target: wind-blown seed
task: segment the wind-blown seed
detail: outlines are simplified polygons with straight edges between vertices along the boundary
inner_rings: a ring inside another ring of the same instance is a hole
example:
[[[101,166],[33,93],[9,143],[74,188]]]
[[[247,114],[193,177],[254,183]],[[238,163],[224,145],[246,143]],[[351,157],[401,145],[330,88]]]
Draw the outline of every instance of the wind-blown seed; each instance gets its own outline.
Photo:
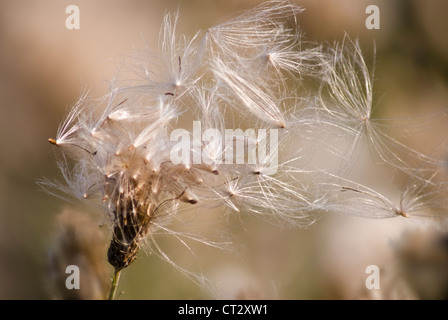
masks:
[[[170,225],[178,221],[184,207],[204,208],[215,205],[226,209],[227,214],[251,214],[267,221],[288,226],[300,226],[312,224],[322,212],[338,212],[375,218],[408,217],[410,213],[373,189],[342,176],[345,164],[334,172],[313,159],[314,149],[324,153],[324,157],[337,155],[351,164],[357,147],[364,135],[383,162],[413,177],[417,175],[400,155],[404,150],[414,159],[425,160],[435,166],[433,159],[404,145],[386,134],[379,123],[372,118],[373,95],[372,76],[368,69],[358,43],[346,37],[342,43],[327,49],[322,45],[305,43],[298,22],[298,15],[304,10],[286,1],[268,1],[251,10],[189,38],[176,32],[178,15],[166,15],[160,33],[160,54],[153,59],[147,57],[128,67],[134,71],[130,80],[120,73],[105,96],[95,100],[84,93],[58,128],[56,137],[47,140],[63,154],[59,164],[65,184],[43,183],[54,194],[67,193],[89,203],[96,197],[108,219],[111,235],[107,259],[116,270],[122,270],[132,264],[141,248],[151,241],[162,257],[173,264],[155,242],[157,231],[170,232]],[[226,153],[238,148],[225,144],[225,129],[240,130],[234,141],[243,142],[242,163],[226,162]],[[181,142],[171,140],[171,133],[192,120],[201,123],[199,139],[186,129]],[[419,204],[428,204],[431,198],[409,192],[403,195],[403,204],[409,197],[409,208],[420,209]],[[320,87],[304,96],[297,89],[304,78],[320,82]],[[351,146],[346,149],[328,143],[323,132],[349,140]],[[181,144],[185,162],[174,162],[171,151]],[[196,241],[200,238],[171,231],[171,234],[190,250],[183,237]],[[430,184],[445,190],[445,183],[423,178],[425,189]],[[253,139],[244,133],[247,128],[266,133]],[[222,135],[204,138],[206,130],[215,130]],[[216,242],[200,239],[205,245],[217,246]],[[250,155],[256,155],[256,163],[249,163]]]

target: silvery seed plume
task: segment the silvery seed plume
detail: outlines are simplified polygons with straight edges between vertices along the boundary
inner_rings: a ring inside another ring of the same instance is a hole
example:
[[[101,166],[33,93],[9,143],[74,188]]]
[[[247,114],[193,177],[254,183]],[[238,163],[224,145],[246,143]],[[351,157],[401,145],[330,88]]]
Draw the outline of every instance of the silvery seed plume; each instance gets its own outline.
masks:
[[[282,221],[292,225],[307,224],[315,220],[310,213],[315,208],[309,192],[291,175],[302,172],[289,163],[298,157],[285,161],[276,159],[283,142],[293,130],[288,111],[288,87],[285,83],[287,76],[292,74],[298,79],[301,72],[320,56],[320,51],[313,49],[302,51],[296,34],[297,22],[296,15],[303,10],[286,2],[271,1],[204,32],[199,32],[190,40],[176,33],[177,15],[166,15],[160,34],[160,55],[124,65],[119,76],[111,82],[110,92],[100,99],[91,99],[86,93],[75,105],[59,128],[55,139],[48,140],[63,153],[59,164],[65,184],[46,182],[44,186],[56,195],[60,190],[84,201],[99,200],[111,223],[112,237],[108,252],[108,260],[117,271],[130,266],[144,242],[159,230],[166,232],[169,224],[179,214],[183,205],[196,207],[209,203],[217,203],[235,214],[250,213],[275,222]],[[173,135],[185,119],[197,119],[203,133],[202,140],[187,145],[179,143],[179,138],[191,138],[190,134],[177,136],[173,141]],[[230,145],[225,145],[224,135],[228,128],[232,130]],[[238,145],[248,153],[238,158],[236,151]],[[207,134],[208,129],[222,133],[222,137]],[[246,131],[234,126],[243,125],[257,129]],[[275,73],[278,85],[269,87]],[[259,148],[258,157],[251,151],[250,146]],[[265,64],[264,72],[259,72],[260,62]],[[180,161],[172,160],[184,151]],[[126,73],[130,78],[120,78]],[[230,153],[235,157],[229,161]]]
[[[319,103],[315,110],[318,115],[319,128],[348,139],[348,147],[344,150],[339,150],[340,157],[346,160],[347,166],[351,165],[361,144],[366,143],[380,164],[385,164],[401,171],[406,174],[413,174],[417,171],[413,166],[423,162],[437,165],[437,160],[423,153],[413,149],[397,139],[388,134],[388,130],[393,129],[401,132],[405,135],[418,133],[432,126],[439,125],[436,118],[447,118],[447,109],[436,113],[416,118],[418,125],[410,125],[410,120],[378,118],[374,114],[374,92],[373,88],[374,72],[374,66],[369,70],[358,41],[351,40],[346,34],[343,41],[329,48],[325,48],[322,63],[322,81],[319,96]],[[328,146],[330,150],[334,146]]]
[[[298,15],[304,10],[286,1],[269,1],[190,37],[177,33],[178,14],[167,14],[161,27],[158,53],[143,52],[123,62],[107,93],[98,100],[83,94],[60,126],[54,139],[48,141],[62,153],[58,163],[64,183],[44,182],[44,187],[55,195],[69,194],[83,202],[100,206],[108,218],[112,236],[107,255],[109,263],[118,271],[128,267],[146,242],[151,242],[160,256],[173,263],[156,242],[156,233],[169,233],[192,252],[185,239],[196,241],[212,246],[222,246],[218,242],[202,238],[193,233],[180,233],[170,228],[180,219],[183,209],[217,207],[224,208],[225,214],[238,216],[250,214],[270,222],[288,226],[309,225],[323,212],[340,212],[374,218],[383,218],[421,214],[447,184],[438,182],[431,170],[438,162],[391,137],[384,130],[386,121],[373,118],[372,74],[368,69],[358,43],[346,37],[342,43],[328,49],[305,41],[298,24]],[[343,168],[335,173],[324,167],[315,168],[303,143],[309,141],[325,153],[335,153],[351,161],[361,139],[366,140],[383,163],[399,169],[411,177],[398,203],[376,191],[339,175]],[[313,138],[314,133],[321,137],[323,132],[335,133],[350,140],[349,148],[341,150]],[[301,81],[306,78],[321,84],[321,89],[301,95]],[[424,163],[423,170],[413,169],[403,157],[403,152],[412,159]]]
[[[428,168],[417,168],[414,174],[409,175],[406,184],[395,192],[395,197],[388,195],[382,194],[365,185],[337,176],[332,176],[331,182],[322,183],[324,192],[327,192],[325,197],[329,200],[326,204],[326,209],[333,212],[363,217],[378,218],[391,218],[399,216],[408,217],[432,217],[441,218],[446,216],[446,210],[447,206],[446,195],[448,191],[448,186],[446,181],[440,179],[443,174],[443,168],[436,168],[427,175],[422,175]]]

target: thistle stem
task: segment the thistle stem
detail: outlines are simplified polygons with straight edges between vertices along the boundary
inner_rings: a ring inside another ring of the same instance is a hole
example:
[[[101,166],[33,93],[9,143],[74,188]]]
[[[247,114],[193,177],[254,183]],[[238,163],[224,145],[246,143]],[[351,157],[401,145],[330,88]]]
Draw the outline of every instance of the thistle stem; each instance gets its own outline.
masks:
[[[112,280],[111,288],[109,293],[108,300],[114,300],[116,292],[118,285],[119,280],[121,272],[121,269],[115,269],[114,274]]]

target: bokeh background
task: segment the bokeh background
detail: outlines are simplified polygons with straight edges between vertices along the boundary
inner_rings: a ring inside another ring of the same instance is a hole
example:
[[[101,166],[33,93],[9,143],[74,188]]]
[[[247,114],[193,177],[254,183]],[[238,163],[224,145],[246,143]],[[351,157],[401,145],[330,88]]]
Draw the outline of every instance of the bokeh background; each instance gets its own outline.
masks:
[[[257,0],[190,0],[186,1],[164,0],[97,0],[91,1],[39,0],[18,1],[0,0],[0,299],[55,299],[49,272],[50,249],[54,247],[60,233],[61,221],[57,216],[70,205],[41,191],[36,181],[45,177],[52,179],[58,176],[54,152],[47,139],[54,136],[61,120],[86,87],[97,98],[104,94],[122,59],[134,50],[148,46],[157,49],[158,32],[165,12],[180,10],[179,32],[192,36],[199,29],[205,29],[230,15],[261,3]],[[416,290],[406,291],[413,284],[405,283],[397,290],[394,271],[388,269],[403,258],[396,253],[411,250],[402,246],[416,243],[428,254],[425,244],[430,242],[423,231],[432,227],[420,222],[423,229],[415,238],[406,231],[412,223],[405,219],[381,221],[329,216],[320,220],[309,228],[286,230],[255,222],[239,230],[244,236],[246,260],[250,263],[241,264],[223,259],[222,268],[211,271],[235,298],[323,299],[392,298],[447,298],[447,288],[440,288],[440,274],[431,271],[420,278],[418,268],[410,275],[426,294],[415,294]],[[319,42],[332,42],[342,38],[345,31],[353,38],[359,38],[369,60],[376,43],[375,89],[381,97],[377,106],[392,116],[407,116],[433,112],[448,107],[448,3],[443,0],[420,1],[414,0],[361,1],[357,0],[302,0],[292,2],[307,9],[298,18],[308,40]],[[120,282],[121,299],[199,299],[212,297],[207,290],[196,285],[164,261],[153,255],[142,255],[124,274]],[[366,267],[372,264],[382,267],[382,290],[370,291],[365,289]],[[367,30],[365,26],[366,8],[370,3],[380,7],[380,30]],[[66,7],[73,4],[80,8],[80,30],[69,30],[65,28]],[[432,144],[434,136],[448,133],[429,129],[422,138],[408,141],[416,150]],[[448,261],[446,249],[433,254],[441,266]],[[415,240],[402,241],[407,236]],[[183,255],[172,248],[174,254]]]

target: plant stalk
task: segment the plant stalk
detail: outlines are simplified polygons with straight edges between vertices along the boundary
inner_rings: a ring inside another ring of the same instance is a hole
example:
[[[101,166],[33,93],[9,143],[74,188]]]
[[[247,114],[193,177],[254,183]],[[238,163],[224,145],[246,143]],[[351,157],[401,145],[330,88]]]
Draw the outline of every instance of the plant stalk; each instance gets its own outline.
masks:
[[[115,269],[114,274],[112,280],[111,288],[109,293],[108,300],[114,300],[115,298],[116,291],[117,289],[120,276],[121,272],[121,269]]]

